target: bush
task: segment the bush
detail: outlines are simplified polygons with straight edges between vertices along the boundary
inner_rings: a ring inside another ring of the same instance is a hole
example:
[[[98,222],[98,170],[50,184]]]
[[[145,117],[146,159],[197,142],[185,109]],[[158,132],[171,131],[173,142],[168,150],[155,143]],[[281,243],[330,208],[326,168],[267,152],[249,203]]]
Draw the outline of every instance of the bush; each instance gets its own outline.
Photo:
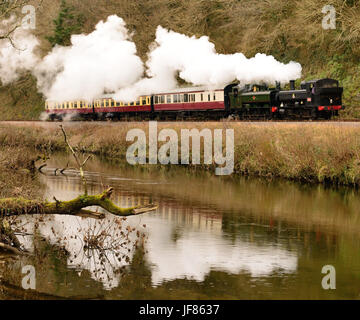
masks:
[[[53,47],[58,44],[58,45],[67,46],[71,44],[71,35],[73,34],[80,33],[84,24],[84,19],[85,21],[84,15],[81,14],[75,15],[74,11],[75,11],[74,7],[71,7],[67,5],[65,0],[62,0],[58,17],[53,21],[54,25],[55,25],[54,36],[46,37]]]

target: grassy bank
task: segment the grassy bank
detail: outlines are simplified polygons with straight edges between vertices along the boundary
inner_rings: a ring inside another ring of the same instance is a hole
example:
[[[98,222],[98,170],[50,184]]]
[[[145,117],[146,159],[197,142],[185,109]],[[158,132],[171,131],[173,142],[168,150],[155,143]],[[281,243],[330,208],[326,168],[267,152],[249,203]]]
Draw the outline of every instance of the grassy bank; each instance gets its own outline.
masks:
[[[0,151],[0,198],[19,197],[30,199],[40,199],[42,196],[40,183],[35,173],[35,169],[33,161],[36,157],[31,154],[31,150],[23,146],[9,144],[9,145],[2,147]]]
[[[164,128],[174,129],[178,131],[185,128],[191,129],[196,127],[200,130],[204,128],[219,129],[233,128],[235,132],[235,174],[272,178],[281,178],[312,183],[325,183],[356,186],[360,185],[360,127],[354,126],[343,126],[332,124],[278,124],[212,123],[158,123],[159,131]],[[148,132],[148,123],[117,123],[108,125],[102,124],[64,124],[71,142],[77,149],[87,153],[91,153],[111,159],[124,162],[127,148],[131,144],[126,141],[126,133],[133,128],[138,128]],[[26,146],[41,154],[45,152],[49,153],[60,150],[66,150],[62,134],[55,124],[46,128],[26,127],[4,127],[0,129],[0,144],[4,147],[12,146],[20,149]],[[214,169],[213,166],[198,166],[191,169]]]
[[[293,1],[271,0],[194,0],[190,1],[174,0],[152,0],[148,1],[134,0],[67,0],[68,4],[74,7],[75,14],[81,14],[85,19],[81,32],[88,33],[94,30],[96,23],[112,14],[117,14],[125,20],[130,31],[134,33],[133,39],[136,45],[139,56],[146,61],[150,43],[154,41],[156,28],[159,25],[190,36],[209,36],[219,53],[228,53],[243,52],[248,58],[259,52],[272,55],[278,60],[285,63],[293,60],[303,64],[303,79],[326,77],[333,77],[340,80],[345,89],[344,94],[344,102],[348,107],[341,115],[346,118],[360,118],[360,83],[357,79],[360,69],[359,61],[360,53],[359,45],[360,33],[360,8],[354,0],[297,0]],[[0,89],[0,120],[17,119],[34,119],[40,116],[43,98],[36,93],[36,86],[29,76],[8,87]],[[46,38],[54,34],[54,26],[52,22],[59,14],[61,0],[44,0],[37,14],[37,27],[34,32],[40,41],[39,54],[45,56],[51,49],[51,45]],[[323,30],[322,25],[323,15],[322,8],[326,5],[333,5],[336,10],[336,29]]]

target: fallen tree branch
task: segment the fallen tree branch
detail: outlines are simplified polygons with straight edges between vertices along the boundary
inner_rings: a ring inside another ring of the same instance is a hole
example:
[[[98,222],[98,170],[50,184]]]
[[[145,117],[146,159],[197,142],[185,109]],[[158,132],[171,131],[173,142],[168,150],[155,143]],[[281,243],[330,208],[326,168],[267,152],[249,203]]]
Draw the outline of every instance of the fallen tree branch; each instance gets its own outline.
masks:
[[[63,201],[55,200],[55,202],[42,202],[18,198],[0,199],[0,209],[1,215],[6,217],[24,215],[31,215],[42,214],[46,215],[50,214],[55,215],[77,215],[86,214],[93,217],[99,218],[99,215],[90,211],[81,211],[85,208],[93,206],[97,206],[116,216],[130,216],[137,215],[156,210],[158,205],[149,204],[151,205],[129,208],[121,208],[114,204],[110,199],[113,192],[113,188],[110,188],[99,195],[82,195],[70,201]]]

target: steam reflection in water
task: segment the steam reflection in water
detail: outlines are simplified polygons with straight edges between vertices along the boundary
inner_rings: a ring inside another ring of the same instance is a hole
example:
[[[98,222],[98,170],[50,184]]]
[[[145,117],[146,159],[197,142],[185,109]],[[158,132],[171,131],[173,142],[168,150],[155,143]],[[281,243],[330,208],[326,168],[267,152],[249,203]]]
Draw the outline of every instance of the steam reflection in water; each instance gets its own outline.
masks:
[[[158,212],[127,218],[132,227],[139,228],[147,233],[147,240],[145,247],[147,251],[146,259],[151,268],[153,286],[161,285],[165,281],[180,279],[190,279],[202,282],[212,269],[234,274],[241,272],[249,273],[252,277],[269,276],[274,272],[291,273],[296,272],[297,266],[297,252],[287,249],[287,241],[279,239],[264,243],[259,243],[253,240],[257,228],[245,228],[241,237],[235,239],[228,239],[223,230],[223,213],[213,208],[189,203],[185,205],[173,198],[158,196],[154,198],[151,192],[145,191],[141,186],[149,185],[162,187],[169,182],[143,180],[135,178],[110,176],[93,173],[88,173],[91,194],[101,193],[108,184],[115,188],[113,199],[121,207],[129,207],[154,201],[159,204]],[[52,236],[52,227],[60,236],[61,242],[71,254],[68,258],[68,266],[81,270],[88,270],[91,274],[92,278],[102,282],[106,289],[116,288],[121,280],[113,271],[129,263],[119,262],[114,258],[109,258],[104,277],[99,277],[97,270],[103,269],[98,255],[93,256],[91,260],[84,259],[81,246],[83,242],[73,239],[69,236],[79,234],[78,229],[86,229],[89,225],[90,221],[75,217],[55,217],[51,224],[47,223],[41,224],[40,230],[43,235],[48,237]],[[47,194],[50,199],[55,194],[57,199],[68,200],[73,198],[82,193],[82,185],[77,177],[72,176],[66,177],[44,177],[47,187]],[[106,220],[112,225],[114,217],[109,215]],[[133,185],[139,186],[135,191]],[[134,255],[132,249],[130,256]],[[90,222],[95,224],[100,222]]]

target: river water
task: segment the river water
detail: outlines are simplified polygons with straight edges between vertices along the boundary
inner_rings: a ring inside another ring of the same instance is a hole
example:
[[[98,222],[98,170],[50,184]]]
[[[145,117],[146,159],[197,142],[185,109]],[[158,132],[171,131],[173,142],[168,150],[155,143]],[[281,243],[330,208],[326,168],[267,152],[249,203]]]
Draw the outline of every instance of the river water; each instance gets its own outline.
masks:
[[[360,299],[360,201],[359,192],[353,189],[302,185],[296,183],[280,181],[271,182],[258,179],[216,177],[209,173],[195,173],[179,168],[134,168],[96,159],[88,163],[86,175],[89,185],[89,193],[98,194],[110,186],[114,188],[113,201],[123,207],[152,203],[160,204],[156,212],[128,218],[124,220],[108,215],[101,221],[76,217],[39,217],[18,221],[28,235],[18,236],[23,245],[36,254],[7,262],[3,276],[8,282],[20,287],[22,279],[21,268],[26,265],[34,265],[36,273],[36,290],[40,295],[67,298],[152,299]],[[58,156],[50,162],[42,179],[47,199],[69,200],[83,193],[83,186],[75,171],[66,170],[66,176],[53,174],[55,168],[62,168],[67,161],[66,156]],[[332,265],[336,271],[336,290],[325,290],[322,285],[322,267]],[[103,242],[98,246],[90,246],[86,239],[99,239]]]

